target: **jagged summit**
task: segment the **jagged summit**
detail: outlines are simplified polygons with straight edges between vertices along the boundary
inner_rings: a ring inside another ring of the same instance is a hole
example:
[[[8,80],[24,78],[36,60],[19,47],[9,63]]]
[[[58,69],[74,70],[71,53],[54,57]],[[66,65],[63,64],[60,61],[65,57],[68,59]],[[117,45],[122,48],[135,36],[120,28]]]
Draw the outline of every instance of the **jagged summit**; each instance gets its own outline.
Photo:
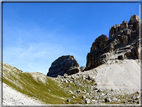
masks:
[[[139,40],[141,40],[141,38],[139,38],[139,25],[140,21],[138,16],[134,14],[134,15],[131,16],[129,23],[126,22],[128,21],[123,21],[121,25],[117,24],[116,25],[111,27],[109,33],[109,38],[107,38],[107,36],[102,34],[102,35],[97,38],[93,43],[90,51],[87,56],[87,61],[85,70],[88,70],[96,67],[100,65],[105,63],[110,60],[114,60],[119,59],[117,60],[128,59],[139,59],[140,51],[139,44]]]

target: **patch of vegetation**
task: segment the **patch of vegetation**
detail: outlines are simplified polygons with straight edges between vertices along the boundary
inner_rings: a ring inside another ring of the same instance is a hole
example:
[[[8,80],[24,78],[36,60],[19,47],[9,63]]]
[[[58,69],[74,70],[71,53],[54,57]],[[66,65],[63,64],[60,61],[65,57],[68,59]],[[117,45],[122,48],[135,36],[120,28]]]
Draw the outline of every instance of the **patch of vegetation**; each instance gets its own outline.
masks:
[[[7,72],[7,70],[3,70],[3,74],[4,72],[6,76],[7,74],[7,77],[4,76],[3,78],[3,82],[6,84],[19,92],[20,92],[26,95],[35,99],[37,99],[47,104],[62,104],[63,101],[65,101],[65,99],[70,98],[73,96],[65,90],[64,91],[65,87],[63,84],[61,84],[59,85],[57,81],[49,77],[46,77],[46,81],[44,84],[42,81],[38,80],[36,81],[32,76],[30,73],[19,72],[19,70],[14,68],[13,69],[12,67],[10,72]]]

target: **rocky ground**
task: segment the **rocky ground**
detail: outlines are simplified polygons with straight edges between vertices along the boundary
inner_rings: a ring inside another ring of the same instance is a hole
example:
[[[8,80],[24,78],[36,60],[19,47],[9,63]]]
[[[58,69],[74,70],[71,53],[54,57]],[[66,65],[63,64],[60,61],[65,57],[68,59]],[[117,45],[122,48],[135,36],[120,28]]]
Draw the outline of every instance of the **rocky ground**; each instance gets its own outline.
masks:
[[[139,104],[140,102],[140,91],[133,92],[129,91],[130,92],[125,92],[120,90],[106,89],[101,89],[97,88],[97,84],[94,80],[94,79],[89,76],[87,77],[81,77],[81,75],[76,75],[75,79],[73,76],[69,77],[58,77],[58,80],[65,85],[66,85],[66,89],[67,87],[71,93],[75,95],[70,99],[67,99],[66,102],[62,102],[62,103],[71,104],[86,104],[84,103],[91,104],[102,104],[100,103],[109,104]],[[75,89],[77,90],[71,91],[71,90],[72,85],[73,85],[78,88]]]
[[[67,99],[65,102],[61,102],[67,104],[140,104],[140,97],[141,99],[140,91],[140,78],[138,78],[138,75],[134,75],[139,72],[140,74],[140,69],[136,69],[139,71],[133,70],[135,68],[132,68],[137,66],[134,64],[139,64],[139,61],[137,60],[124,60],[126,61],[121,61],[117,63],[110,63],[110,64],[107,69],[107,64],[103,64],[102,66],[92,70],[79,73],[69,76],[66,74],[63,76],[59,76],[55,79],[57,79],[59,83],[61,83],[65,85],[67,90],[69,90],[72,95],[73,95],[72,98]],[[117,73],[118,66],[120,66],[124,69],[123,67],[126,66],[126,62],[130,67],[131,71],[128,69],[118,73],[126,72],[128,72],[121,77],[121,75],[117,75],[117,79],[114,81],[115,80],[110,80],[111,78],[115,76],[115,70],[114,73],[112,75],[108,75],[111,73],[106,73],[110,71],[112,66],[114,71],[115,69]],[[101,77],[97,79],[97,75],[101,76],[101,74],[109,77],[110,78],[101,78]],[[135,80],[134,79],[139,83],[137,86],[135,83],[136,82],[130,82]],[[102,71],[103,65],[105,68],[106,72]],[[124,81],[120,81],[121,83],[117,80],[121,79]],[[103,81],[108,81],[105,83],[105,86]],[[101,73],[101,71],[105,73],[104,74]],[[128,77],[132,80],[130,80],[126,77]],[[118,81],[116,84],[115,81],[117,81]],[[132,75],[128,75],[131,74],[132,72]],[[96,82],[99,81],[101,81],[100,82]],[[101,82],[102,80],[102,83],[99,83]],[[76,90],[71,90],[74,89]]]

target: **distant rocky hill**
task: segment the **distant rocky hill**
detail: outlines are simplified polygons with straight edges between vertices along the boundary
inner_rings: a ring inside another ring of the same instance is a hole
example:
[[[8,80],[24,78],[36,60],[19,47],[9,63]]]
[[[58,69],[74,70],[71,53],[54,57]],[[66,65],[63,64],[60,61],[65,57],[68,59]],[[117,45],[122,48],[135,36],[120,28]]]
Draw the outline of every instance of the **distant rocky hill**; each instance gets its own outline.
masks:
[[[87,61],[85,70],[89,70],[99,66],[102,64],[103,64],[110,60],[114,60],[119,59],[117,60],[130,59],[139,59],[139,55],[140,51],[139,43],[142,39],[140,38],[142,37],[141,35],[139,39],[139,23],[140,25],[139,17],[136,15],[132,15],[129,22],[123,21],[121,25],[117,24],[114,26],[112,26],[109,32],[109,38],[105,35],[103,35],[103,34],[96,39],[93,43],[90,51],[87,56]]]

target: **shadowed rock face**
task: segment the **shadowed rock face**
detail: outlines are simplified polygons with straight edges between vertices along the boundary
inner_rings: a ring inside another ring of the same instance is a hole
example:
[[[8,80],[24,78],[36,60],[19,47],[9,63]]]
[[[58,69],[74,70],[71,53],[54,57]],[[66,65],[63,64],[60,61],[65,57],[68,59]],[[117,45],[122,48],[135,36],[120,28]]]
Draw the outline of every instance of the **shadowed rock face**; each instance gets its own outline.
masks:
[[[114,60],[119,59],[117,60],[130,59],[139,59],[140,48],[139,47],[139,41],[141,41],[141,35],[139,39],[139,25],[140,23],[139,18],[137,15],[132,15],[128,24],[127,21],[123,21],[122,24],[116,24],[116,26],[112,26],[110,29],[109,34],[109,38],[107,38],[107,36],[102,34],[102,35],[97,38],[93,43],[90,51],[87,56],[87,61],[85,70],[89,70],[98,66],[102,64],[107,62],[109,60]]]
[[[79,65],[73,56],[69,55],[65,56],[62,56],[57,59],[52,63],[50,68],[49,69],[49,73],[48,71],[47,76],[53,77],[57,77],[59,75],[63,76],[65,74],[71,75],[72,74],[78,73],[80,70],[79,69]]]

